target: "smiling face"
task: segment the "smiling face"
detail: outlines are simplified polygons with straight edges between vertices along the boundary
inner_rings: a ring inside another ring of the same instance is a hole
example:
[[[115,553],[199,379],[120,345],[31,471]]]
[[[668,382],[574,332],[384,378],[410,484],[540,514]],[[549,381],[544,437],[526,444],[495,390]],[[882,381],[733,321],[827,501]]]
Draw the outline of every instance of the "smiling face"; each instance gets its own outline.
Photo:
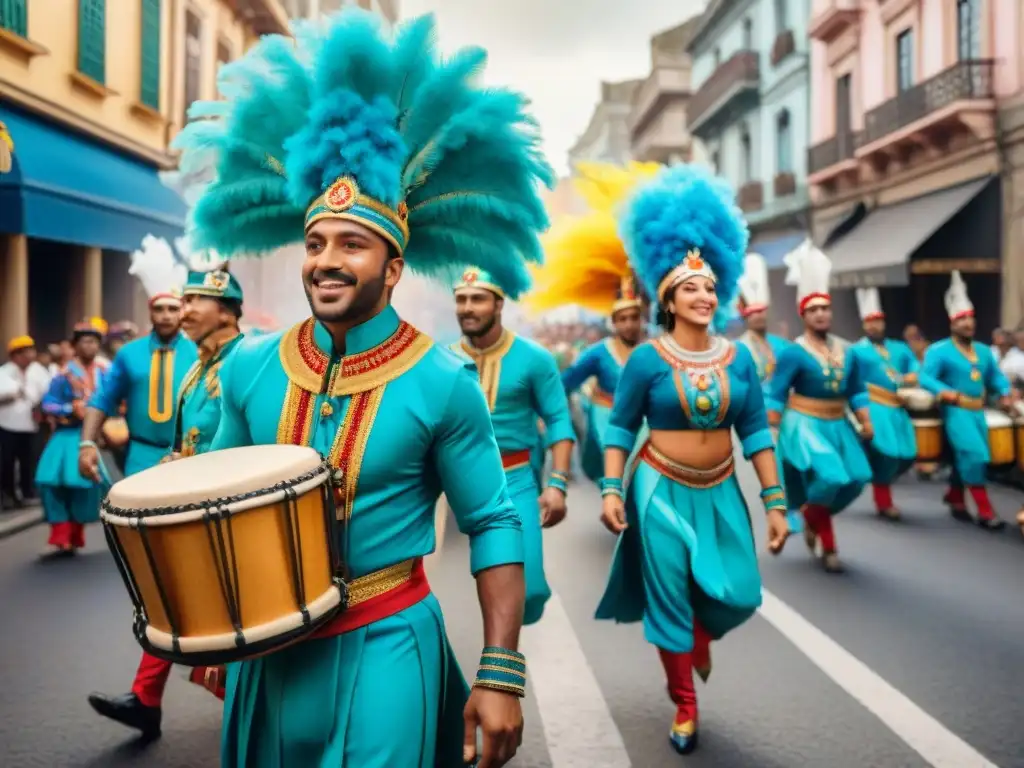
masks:
[[[303,284],[313,315],[326,325],[358,322],[377,313],[387,304],[391,291],[400,279],[405,261],[396,255],[385,240],[364,226],[347,220],[326,218],[314,222],[306,232],[305,243],[306,256],[302,269]]]
[[[468,338],[476,338],[487,335],[499,320],[503,301],[496,294],[489,290],[481,288],[461,288],[455,293],[456,313],[461,332]]]
[[[711,323],[718,305],[718,298],[714,281],[706,277],[700,276],[693,276],[676,285],[666,304],[667,311],[679,322],[707,328]]]

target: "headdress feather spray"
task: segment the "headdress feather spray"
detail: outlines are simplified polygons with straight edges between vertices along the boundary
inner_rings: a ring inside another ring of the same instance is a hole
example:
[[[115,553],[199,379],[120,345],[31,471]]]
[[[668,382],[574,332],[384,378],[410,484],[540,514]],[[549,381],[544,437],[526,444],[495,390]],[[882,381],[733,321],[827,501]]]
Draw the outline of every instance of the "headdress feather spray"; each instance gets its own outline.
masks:
[[[631,278],[632,270],[617,227],[616,215],[619,207],[634,188],[655,176],[661,166],[655,163],[630,163],[624,168],[607,164],[583,162],[576,165],[578,174],[573,185],[591,210],[586,215],[561,218],[554,223],[551,230],[542,240],[545,251],[545,264],[534,271],[534,289],[526,296],[525,305],[530,312],[541,313],[568,304],[574,304],[605,315],[611,314],[622,289],[623,281]]]
[[[657,298],[659,285],[666,276],[680,265],[691,251],[696,249],[715,274],[719,306],[712,324],[714,330],[721,332],[734,316],[739,280],[742,274],[749,232],[741,211],[736,206],[732,190],[724,181],[698,165],[676,165],[664,169],[650,182],[637,190],[626,205],[620,226],[620,231],[632,264],[648,295]]]
[[[483,49],[469,47],[442,61],[435,48],[435,22],[431,15],[411,20],[390,37],[375,14],[350,8],[322,23],[294,24],[295,41],[276,36],[265,37],[241,59],[222,68],[218,86],[226,100],[194,105],[189,116],[213,118],[189,123],[174,144],[183,150],[182,175],[213,163],[216,178],[204,184],[190,220],[195,247],[213,249],[226,257],[265,252],[302,239],[310,206],[343,178],[395,225],[393,239],[412,270],[448,283],[470,262],[488,271],[513,298],[529,287],[528,262],[541,262],[538,234],[548,226],[538,182],[553,185],[553,173],[540,152],[540,134],[522,95],[502,88],[483,88],[474,81],[487,60]]]

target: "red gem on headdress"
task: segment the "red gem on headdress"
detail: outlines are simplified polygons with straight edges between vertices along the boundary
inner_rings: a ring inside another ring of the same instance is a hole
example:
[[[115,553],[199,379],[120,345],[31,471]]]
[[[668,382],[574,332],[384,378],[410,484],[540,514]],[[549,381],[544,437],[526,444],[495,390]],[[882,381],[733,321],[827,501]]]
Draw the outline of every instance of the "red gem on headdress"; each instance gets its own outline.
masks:
[[[467,284],[471,284],[475,283],[479,276],[478,270],[470,269],[464,272],[462,278],[462,282]]]
[[[693,250],[688,253],[685,260],[685,265],[687,269],[694,271],[700,271],[704,269],[705,265],[704,260],[699,256],[699,251]]]
[[[355,202],[358,192],[353,182],[346,178],[342,178],[332,184],[327,190],[324,196],[325,204],[333,211],[343,211],[351,207]]]
[[[400,201],[397,207],[397,212],[401,220],[404,221],[408,218],[408,207],[405,201]]]

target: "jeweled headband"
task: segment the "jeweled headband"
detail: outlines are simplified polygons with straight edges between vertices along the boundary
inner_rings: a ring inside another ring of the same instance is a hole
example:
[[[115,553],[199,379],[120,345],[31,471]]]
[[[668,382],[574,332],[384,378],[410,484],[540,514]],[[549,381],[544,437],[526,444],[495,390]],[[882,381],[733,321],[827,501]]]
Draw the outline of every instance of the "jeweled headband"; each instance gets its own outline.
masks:
[[[628,309],[642,308],[642,303],[636,292],[634,279],[630,276],[624,276],[621,281],[619,295],[612,305],[611,314],[613,317],[617,312]]]
[[[663,303],[668,292],[677,285],[693,277],[705,277],[717,283],[717,279],[709,264],[701,257],[699,249],[694,248],[689,251],[682,263],[668,273],[658,285],[658,299]]]
[[[314,223],[322,219],[329,218],[353,221],[368,227],[387,240],[402,254],[409,241],[408,212],[406,204],[402,201],[395,210],[377,200],[361,194],[355,181],[348,177],[343,177],[334,182],[327,190],[315,199],[307,210],[305,220],[306,231]]]
[[[477,268],[473,267],[465,270],[459,280],[454,287],[456,294],[459,290],[466,289],[484,289],[496,294],[500,298],[506,298],[505,293],[491,278],[487,273],[480,270]]]

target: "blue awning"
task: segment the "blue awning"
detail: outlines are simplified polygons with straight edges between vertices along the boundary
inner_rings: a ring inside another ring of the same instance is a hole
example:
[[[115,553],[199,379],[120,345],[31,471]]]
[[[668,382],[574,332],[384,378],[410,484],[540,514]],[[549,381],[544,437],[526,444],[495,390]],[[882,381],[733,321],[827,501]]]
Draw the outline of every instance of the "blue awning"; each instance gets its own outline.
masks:
[[[126,252],[137,249],[147,234],[170,239],[181,236],[184,230],[187,207],[178,195],[160,182],[157,168],[5,104],[0,104],[0,121],[5,123],[14,143],[13,170],[0,176],[0,232],[23,233],[32,237]]]
[[[760,254],[764,258],[769,270],[784,268],[783,258],[798,246],[807,238],[807,233],[797,232],[778,236],[761,239],[754,239],[748,247],[748,251]]]

